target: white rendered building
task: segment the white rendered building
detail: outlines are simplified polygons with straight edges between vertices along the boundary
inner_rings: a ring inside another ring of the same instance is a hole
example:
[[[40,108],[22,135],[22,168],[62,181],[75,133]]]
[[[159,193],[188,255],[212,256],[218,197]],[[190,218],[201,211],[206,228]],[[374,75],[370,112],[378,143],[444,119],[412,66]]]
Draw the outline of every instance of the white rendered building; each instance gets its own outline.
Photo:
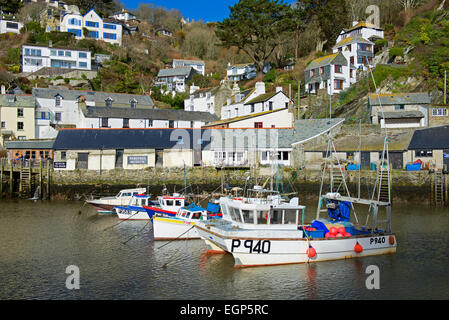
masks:
[[[31,45],[22,45],[22,72],[34,72],[45,67],[74,69],[83,70],[91,70],[91,55],[90,51],[77,49],[73,49],[50,47],[46,47]]]
[[[205,75],[205,63],[204,61],[196,60],[188,60],[174,59],[172,63],[172,67],[174,68],[187,67],[192,67],[196,72],[200,74]]]
[[[337,38],[336,43],[338,43],[344,39],[353,36],[357,35],[367,40],[374,41],[378,39],[384,39],[384,30],[370,23],[354,21],[352,28],[342,30]]]
[[[18,34],[20,33],[20,29],[23,27],[23,23],[22,23],[18,21],[7,19],[2,17],[0,20],[0,34],[7,33],[13,33]]]

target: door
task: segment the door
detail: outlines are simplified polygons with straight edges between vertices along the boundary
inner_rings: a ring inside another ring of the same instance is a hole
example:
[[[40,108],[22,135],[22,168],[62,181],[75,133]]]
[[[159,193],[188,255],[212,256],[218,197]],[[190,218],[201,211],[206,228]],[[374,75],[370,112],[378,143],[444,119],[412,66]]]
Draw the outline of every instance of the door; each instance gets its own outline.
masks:
[[[361,169],[370,169],[370,152],[364,151],[362,151],[361,154]]]
[[[201,162],[202,158],[201,159],[202,154],[201,150],[194,150],[194,166],[201,166]]]
[[[395,169],[403,169],[403,153],[401,152],[389,152],[389,160],[392,165],[392,168]],[[381,158],[381,155],[380,156]]]
[[[124,150],[122,149],[117,149],[116,151],[115,164],[115,168],[123,168],[123,158]]]
[[[155,152],[155,166],[158,167],[163,167],[163,150],[161,149],[156,149]]]
[[[445,173],[449,173],[449,149],[444,149],[443,152],[443,169]]]
[[[78,153],[77,168],[78,169],[88,169],[88,157],[89,153]]]

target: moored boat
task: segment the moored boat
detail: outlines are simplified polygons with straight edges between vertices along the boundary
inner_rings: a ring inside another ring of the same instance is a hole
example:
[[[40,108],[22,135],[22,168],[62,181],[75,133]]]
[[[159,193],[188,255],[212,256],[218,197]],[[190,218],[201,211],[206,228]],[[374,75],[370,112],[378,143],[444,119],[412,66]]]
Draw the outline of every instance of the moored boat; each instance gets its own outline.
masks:
[[[114,214],[114,207],[127,205],[133,196],[144,193],[146,192],[146,188],[136,188],[134,189],[123,189],[115,196],[106,197],[102,197],[98,199],[88,200],[85,202],[91,205],[101,214]]]
[[[134,195],[126,206],[118,206],[114,207],[118,217],[122,220],[150,220],[153,216],[153,212],[149,210],[144,208],[144,206],[148,206],[150,205],[154,206],[158,204],[151,201],[149,195],[143,194]]]
[[[168,216],[175,217],[179,209],[187,205],[185,197],[177,193],[174,193],[171,195],[158,196],[157,204],[155,205],[150,204],[142,206],[152,215],[158,214],[164,216]]]

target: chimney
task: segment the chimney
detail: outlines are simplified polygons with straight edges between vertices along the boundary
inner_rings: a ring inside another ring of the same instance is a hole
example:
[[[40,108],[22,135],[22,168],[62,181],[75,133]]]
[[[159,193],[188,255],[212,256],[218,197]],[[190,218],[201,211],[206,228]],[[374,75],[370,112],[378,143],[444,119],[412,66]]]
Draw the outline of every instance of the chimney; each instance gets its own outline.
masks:
[[[279,86],[280,87],[276,87],[276,93],[284,91],[283,90],[283,88]]]
[[[1,94],[4,95],[6,94],[6,89],[4,85],[1,85]]]
[[[263,82],[257,82],[255,85],[255,93],[257,93],[257,95],[265,94],[266,93],[265,90],[265,83]]]

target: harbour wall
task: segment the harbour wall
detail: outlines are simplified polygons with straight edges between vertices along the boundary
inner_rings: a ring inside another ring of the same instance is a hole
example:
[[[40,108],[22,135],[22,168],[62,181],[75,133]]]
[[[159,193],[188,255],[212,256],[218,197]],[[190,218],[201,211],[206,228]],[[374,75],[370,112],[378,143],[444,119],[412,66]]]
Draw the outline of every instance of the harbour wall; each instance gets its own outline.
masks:
[[[123,170],[117,169],[99,172],[90,170],[56,171],[52,172],[51,195],[52,199],[80,200],[95,197],[115,194],[120,190],[126,188],[147,187],[152,195],[159,195],[165,187],[170,192],[184,192],[185,185],[187,193],[208,195],[212,193],[222,193],[222,185],[233,187],[237,186],[244,187],[246,180],[248,188],[256,183],[255,176],[257,177],[257,184],[269,187],[271,182],[271,171],[269,167],[261,167],[254,176],[253,170],[247,169],[218,170],[214,168],[194,168],[186,169],[185,174],[183,169],[154,168],[139,170]],[[322,170],[298,170],[291,168],[283,168],[273,179],[273,186],[282,192],[298,194],[301,200],[314,200],[318,198],[322,176]],[[431,172],[422,170],[414,172],[398,170],[392,172],[392,197],[395,202],[429,202],[430,196]],[[358,171],[352,171],[345,172],[348,187],[352,196],[357,196],[359,189],[361,197],[370,197],[376,180],[376,171],[361,171],[360,185]],[[252,176],[248,181],[248,176]]]

